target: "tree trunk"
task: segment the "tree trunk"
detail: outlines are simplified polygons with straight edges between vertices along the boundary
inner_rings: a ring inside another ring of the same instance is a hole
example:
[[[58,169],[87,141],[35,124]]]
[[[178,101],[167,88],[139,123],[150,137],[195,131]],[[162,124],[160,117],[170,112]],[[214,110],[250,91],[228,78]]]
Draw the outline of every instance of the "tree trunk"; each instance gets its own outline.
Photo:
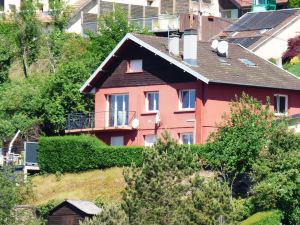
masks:
[[[28,76],[28,68],[27,61],[26,48],[23,48],[22,60],[23,66],[23,71],[26,79]]]

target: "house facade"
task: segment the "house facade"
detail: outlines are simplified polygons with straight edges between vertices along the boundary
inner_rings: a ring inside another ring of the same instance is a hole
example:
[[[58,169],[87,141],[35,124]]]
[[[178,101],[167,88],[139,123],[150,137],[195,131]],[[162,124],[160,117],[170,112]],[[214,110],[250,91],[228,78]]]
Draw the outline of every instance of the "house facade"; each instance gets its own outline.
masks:
[[[107,144],[114,145],[151,145],[162,132],[168,130],[176,140],[184,144],[199,143],[205,143],[210,133],[217,128],[218,124],[222,121],[222,115],[229,112],[229,103],[243,92],[253,96],[265,103],[268,95],[270,98],[272,107],[277,116],[286,116],[300,113],[300,79],[264,60],[238,45],[230,44],[226,52],[219,52],[211,47],[211,43],[198,41],[197,32],[191,29],[186,31],[182,40],[177,36],[172,36],[168,39],[161,37],[127,34],[106,59],[80,89],[82,93],[95,93],[95,112],[88,114],[68,114],[66,133],[93,133]]]

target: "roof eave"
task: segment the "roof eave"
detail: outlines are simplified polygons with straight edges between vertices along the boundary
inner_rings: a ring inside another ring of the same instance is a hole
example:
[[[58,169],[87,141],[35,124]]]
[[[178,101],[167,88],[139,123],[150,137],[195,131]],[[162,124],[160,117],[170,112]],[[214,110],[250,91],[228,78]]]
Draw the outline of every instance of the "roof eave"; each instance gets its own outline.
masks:
[[[101,71],[103,68],[107,63],[115,54],[118,50],[124,43],[126,41],[130,39],[131,40],[136,43],[168,61],[178,67],[189,73],[198,79],[208,84],[209,83],[209,79],[194,70],[185,64],[180,62],[179,62],[170,56],[160,51],[149,44],[141,40],[130,33],[129,33],[125,35],[125,36],[117,45],[107,57],[84,84],[80,89],[81,94],[82,93],[89,93],[92,88],[91,83],[94,79]]]

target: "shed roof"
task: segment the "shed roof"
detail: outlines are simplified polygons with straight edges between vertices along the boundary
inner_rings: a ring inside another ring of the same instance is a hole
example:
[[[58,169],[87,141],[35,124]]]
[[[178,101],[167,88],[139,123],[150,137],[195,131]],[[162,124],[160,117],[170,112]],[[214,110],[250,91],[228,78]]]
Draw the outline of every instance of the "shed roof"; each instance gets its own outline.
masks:
[[[77,200],[66,200],[51,210],[50,212],[54,212],[55,210],[59,208],[63,205],[65,204],[69,204],[75,207],[86,214],[91,215],[95,215],[99,214],[102,210],[102,209],[98,207],[93,203],[89,201]]]
[[[206,83],[221,83],[238,85],[264,87],[281,89],[300,90],[300,79],[294,75],[261,58],[240,45],[229,43],[229,57],[227,58],[218,56],[215,52],[212,51],[210,42],[198,42],[198,66],[196,67],[191,66],[183,62],[182,56],[175,56],[169,53],[167,47],[168,38],[134,34],[127,34],[124,38],[81,88],[81,92],[89,92],[93,87],[93,81],[97,76],[101,76],[101,71],[109,61],[113,60],[115,54],[117,54],[118,49],[128,41],[132,41],[170,62],[181,69]],[[243,63],[241,59],[245,59],[253,63],[255,66],[250,66]],[[182,51],[182,39],[180,45]]]

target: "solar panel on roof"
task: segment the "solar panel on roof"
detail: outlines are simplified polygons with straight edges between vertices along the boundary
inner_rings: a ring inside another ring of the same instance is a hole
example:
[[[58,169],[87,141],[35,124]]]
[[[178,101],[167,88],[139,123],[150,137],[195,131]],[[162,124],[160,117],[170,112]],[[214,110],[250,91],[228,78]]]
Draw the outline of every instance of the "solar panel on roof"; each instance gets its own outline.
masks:
[[[239,38],[235,38],[229,39],[229,42],[232,43],[239,44],[247,48],[248,47],[250,46],[259,40],[262,36],[254,36],[256,37],[251,37]]]
[[[289,17],[293,15],[296,11],[297,10],[281,10],[279,11],[269,11],[265,12],[249,13],[245,15],[234,24],[227,28],[225,31],[230,32],[244,31],[251,30],[256,30],[269,29],[273,28],[277,26]]]

